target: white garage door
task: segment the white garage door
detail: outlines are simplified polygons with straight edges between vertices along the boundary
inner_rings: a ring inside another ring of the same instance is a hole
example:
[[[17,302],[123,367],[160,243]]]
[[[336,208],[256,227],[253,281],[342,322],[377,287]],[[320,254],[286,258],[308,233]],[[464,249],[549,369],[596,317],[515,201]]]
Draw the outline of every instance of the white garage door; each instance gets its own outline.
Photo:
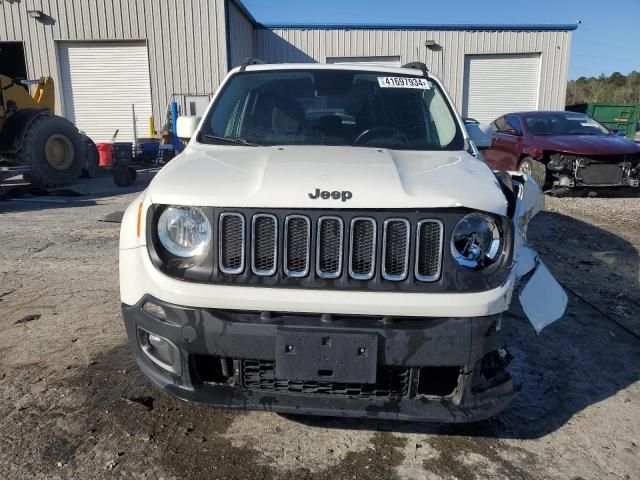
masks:
[[[102,43],[60,43],[60,64],[64,110],[65,116],[96,142],[109,141],[116,130],[119,130],[117,141],[131,141],[134,139],[132,105],[135,105],[136,125],[138,136],[148,137],[148,121],[152,113],[149,67],[146,43],[140,42],[133,43],[106,42]]]
[[[538,102],[540,74],[540,54],[527,54],[525,55],[469,55],[465,56],[463,116],[473,118],[481,122],[490,122],[508,112],[535,110],[538,108]]]
[[[328,64],[356,64],[370,66],[399,67],[401,66],[401,61],[399,56],[376,56],[372,57],[327,57],[326,62]]]

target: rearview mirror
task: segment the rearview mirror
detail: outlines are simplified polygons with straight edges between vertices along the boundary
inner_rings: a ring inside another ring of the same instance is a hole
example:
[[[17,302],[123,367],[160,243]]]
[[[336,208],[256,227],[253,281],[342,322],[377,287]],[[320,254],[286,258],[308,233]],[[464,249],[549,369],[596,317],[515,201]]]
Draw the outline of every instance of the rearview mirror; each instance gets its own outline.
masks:
[[[192,116],[179,116],[177,120],[176,127],[176,131],[177,135],[180,139],[184,139],[188,140],[193,136],[196,131],[202,117]]]
[[[522,136],[522,132],[519,131],[513,128],[508,128],[503,132],[509,135],[516,136]]]
[[[490,148],[492,144],[492,138],[493,134],[491,126],[487,124],[474,123],[466,124],[466,128],[470,138],[474,143],[479,150],[484,150]]]

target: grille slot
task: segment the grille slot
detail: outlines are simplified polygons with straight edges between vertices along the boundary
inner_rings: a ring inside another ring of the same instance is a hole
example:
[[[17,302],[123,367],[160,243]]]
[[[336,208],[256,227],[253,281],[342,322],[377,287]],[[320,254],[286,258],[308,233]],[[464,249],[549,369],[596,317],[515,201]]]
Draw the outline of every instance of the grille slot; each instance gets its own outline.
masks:
[[[443,240],[443,223],[437,220],[422,220],[417,223],[416,242],[416,258],[415,275],[417,280],[427,282],[432,282],[439,279],[441,268],[441,255]]]
[[[401,281],[407,279],[409,256],[410,228],[409,220],[398,218],[388,219],[384,222],[383,245],[382,276],[386,279],[392,281]]]
[[[377,231],[375,219],[364,217],[357,217],[351,220],[349,259],[349,273],[352,278],[360,280],[369,280],[374,276],[375,270],[376,234]]]
[[[258,214],[253,216],[252,223],[252,263],[251,265],[253,273],[260,276],[270,276],[276,273],[278,243],[277,242],[277,219],[274,215],[268,214]]]
[[[342,219],[338,217],[329,216],[319,218],[318,223],[316,261],[316,270],[319,277],[325,279],[339,278],[341,274],[342,268],[344,225]]]
[[[240,274],[244,270],[245,258],[245,219],[240,213],[221,213],[219,221],[219,254],[220,270],[225,273],[230,274]]]
[[[401,398],[409,395],[411,380],[411,371],[410,367],[384,366],[377,366],[376,383],[372,384],[350,383],[342,383],[326,381],[297,381],[275,378],[275,362],[258,360],[241,360],[242,386],[249,390],[298,393],[320,395],[359,397],[363,398],[378,397]]]
[[[291,215],[286,217],[285,222],[284,245],[284,271],[287,276],[294,277],[304,277],[308,275],[309,271],[310,253],[311,223],[308,217],[300,215]]]

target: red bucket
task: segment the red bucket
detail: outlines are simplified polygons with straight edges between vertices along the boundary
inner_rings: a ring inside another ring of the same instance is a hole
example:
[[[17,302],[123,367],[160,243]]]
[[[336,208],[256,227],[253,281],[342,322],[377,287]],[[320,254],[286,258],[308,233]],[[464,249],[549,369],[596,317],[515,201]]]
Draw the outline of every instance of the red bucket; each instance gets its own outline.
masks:
[[[99,167],[112,167],[114,163],[113,154],[113,144],[109,143],[97,143],[96,146],[99,156]]]

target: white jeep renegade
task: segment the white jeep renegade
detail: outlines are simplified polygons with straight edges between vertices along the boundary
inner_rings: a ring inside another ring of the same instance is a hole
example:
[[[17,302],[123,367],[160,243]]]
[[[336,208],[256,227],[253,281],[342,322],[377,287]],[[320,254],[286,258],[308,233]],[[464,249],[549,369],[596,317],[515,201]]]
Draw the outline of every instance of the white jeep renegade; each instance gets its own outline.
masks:
[[[249,65],[231,70],[202,119],[179,118],[179,136],[191,138],[185,150],[164,168],[124,214],[120,242],[120,279],[125,327],[140,367],[154,384],[182,400],[219,407],[267,410],[290,413],[457,422],[475,421],[498,413],[516,396],[506,366],[509,359],[501,338],[501,315],[509,306],[514,285],[526,274],[528,282],[519,295],[525,312],[537,331],[563,315],[567,296],[525,241],[527,223],[543,206],[543,193],[529,177],[489,170],[474,143],[442,85],[421,63],[400,68],[332,65]]]

